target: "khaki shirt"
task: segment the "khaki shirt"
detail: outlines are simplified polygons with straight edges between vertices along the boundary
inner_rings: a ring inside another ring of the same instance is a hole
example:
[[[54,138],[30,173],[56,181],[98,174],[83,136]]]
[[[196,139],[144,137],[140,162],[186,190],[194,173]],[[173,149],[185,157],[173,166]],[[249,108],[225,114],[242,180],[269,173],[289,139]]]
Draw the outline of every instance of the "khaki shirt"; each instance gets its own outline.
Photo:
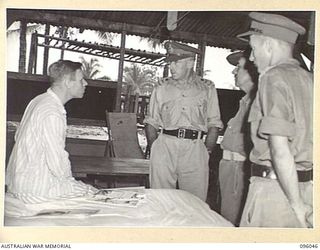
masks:
[[[202,79],[195,75],[190,83],[186,86],[180,86],[179,83],[171,78],[164,78],[160,85],[155,88],[151,96],[148,116],[145,118],[144,122],[149,124],[158,129],[160,127],[169,130],[183,128],[197,130],[207,132],[209,127],[217,127],[222,129],[223,125],[221,120],[217,94],[214,84],[210,81]]]
[[[288,137],[289,146],[298,170],[303,170],[313,168],[312,148],[313,150],[313,116],[313,83],[312,74],[301,68],[296,60],[291,59],[267,69],[260,75],[258,93],[252,105],[248,120],[251,124],[251,137],[254,147],[250,155],[250,160],[255,163],[267,166],[272,166],[270,151],[268,144],[268,139],[269,135],[276,135]]]
[[[246,157],[247,157],[250,152],[252,145],[250,137],[249,125],[248,121],[248,116],[252,102],[252,98],[250,94],[246,94],[240,101],[239,105],[239,109],[235,116],[231,119],[229,121],[221,143],[221,149],[228,150],[233,152],[237,152]]]

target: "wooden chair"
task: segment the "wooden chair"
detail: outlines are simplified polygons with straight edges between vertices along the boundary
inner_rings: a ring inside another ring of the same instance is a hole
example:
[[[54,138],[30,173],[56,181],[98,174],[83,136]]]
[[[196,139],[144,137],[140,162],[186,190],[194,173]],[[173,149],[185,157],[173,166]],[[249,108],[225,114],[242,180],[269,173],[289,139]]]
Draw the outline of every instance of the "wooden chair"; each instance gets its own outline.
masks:
[[[144,154],[139,144],[137,133],[137,117],[136,113],[126,113],[110,112],[106,111],[106,121],[108,129],[108,139],[106,147],[105,157],[120,158],[126,158],[145,159]],[[110,180],[108,180],[104,177],[100,178],[96,176],[95,185],[102,188],[106,188],[102,185],[107,182],[108,187],[113,187],[111,188],[119,187],[138,186],[136,185],[149,187],[148,179],[143,176],[138,175],[129,177],[123,176],[111,176]]]
[[[110,112],[106,111],[106,120],[108,129],[109,137],[107,148],[107,155],[111,157],[124,158],[134,158],[141,159],[145,158],[142,150],[139,144],[137,133],[137,117],[135,113],[124,113]]]

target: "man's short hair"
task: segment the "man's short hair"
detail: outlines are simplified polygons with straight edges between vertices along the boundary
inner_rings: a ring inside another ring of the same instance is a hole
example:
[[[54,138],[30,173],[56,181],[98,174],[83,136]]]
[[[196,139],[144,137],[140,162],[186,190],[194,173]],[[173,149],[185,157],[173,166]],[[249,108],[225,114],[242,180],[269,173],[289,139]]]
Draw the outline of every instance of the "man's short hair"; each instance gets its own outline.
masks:
[[[53,82],[63,79],[63,77],[70,74],[75,72],[82,67],[82,64],[78,62],[74,62],[69,60],[60,60],[50,65],[48,71],[51,83],[52,82]]]

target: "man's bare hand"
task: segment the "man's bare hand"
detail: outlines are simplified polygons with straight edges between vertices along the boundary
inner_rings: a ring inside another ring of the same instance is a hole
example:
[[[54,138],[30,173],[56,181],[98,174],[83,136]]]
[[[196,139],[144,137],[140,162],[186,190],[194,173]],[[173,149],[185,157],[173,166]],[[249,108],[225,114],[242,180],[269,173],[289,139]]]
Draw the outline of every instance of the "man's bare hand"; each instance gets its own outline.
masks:
[[[301,201],[301,202],[293,204],[291,204],[292,207],[296,215],[299,222],[300,222],[301,226],[305,228],[314,226],[313,225],[312,217],[313,213],[313,210],[311,206],[307,204],[306,204]]]

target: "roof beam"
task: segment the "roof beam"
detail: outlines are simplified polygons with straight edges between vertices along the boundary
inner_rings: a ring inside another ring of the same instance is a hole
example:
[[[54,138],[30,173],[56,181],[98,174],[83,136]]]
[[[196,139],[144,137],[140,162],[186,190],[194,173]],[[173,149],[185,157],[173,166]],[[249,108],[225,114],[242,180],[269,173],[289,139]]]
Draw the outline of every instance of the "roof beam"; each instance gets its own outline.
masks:
[[[120,33],[124,30],[129,34],[145,37],[151,37],[160,38],[160,40],[172,39],[192,43],[198,43],[205,40],[208,46],[226,47],[233,49],[245,47],[246,43],[235,38],[215,36],[213,35],[207,35],[200,33],[185,32],[177,30],[169,32],[164,32],[156,33],[157,31],[154,27],[132,24],[118,22],[114,22],[98,19],[93,19],[81,17],[77,17],[60,14],[54,14],[39,10],[30,10],[8,9],[8,19],[12,20],[12,15],[17,20],[28,20],[29,22],[42,23],[49,23],[52,25],[58,26],[65,25],[69,27],[73,27],[111,32]]]
[[[145,35],[143,36],[149,35],[154,32],[153,27],[124,23],[116,22],[112,22],[99,19],[93,19],[81,17],[77,17],[69,15],[57,14],[49,13],[45,11],[37,10],[29,10],[9,9],[8,12],[8,18],[13,16],[17,19],[14,21],[27,20],[30,22],[41,23],[49,23],[56,26],[64,26],[81,28],[88,29],[98,30],[121,33],[124,30],[138,34]]]
[[[225,37],[209,35],[204,34],[200,33],[195,33],[179,31],[175,31],[170,33],[170,35],[171,39],[176,40],[180,40],[186,42],[199,44],[202,41],[206,41],[208,46],[227,47],[232,48],[232,49],[236,48],[240,49],[245,47],[248,44],[245,42],[240,40],[235,37]]]

